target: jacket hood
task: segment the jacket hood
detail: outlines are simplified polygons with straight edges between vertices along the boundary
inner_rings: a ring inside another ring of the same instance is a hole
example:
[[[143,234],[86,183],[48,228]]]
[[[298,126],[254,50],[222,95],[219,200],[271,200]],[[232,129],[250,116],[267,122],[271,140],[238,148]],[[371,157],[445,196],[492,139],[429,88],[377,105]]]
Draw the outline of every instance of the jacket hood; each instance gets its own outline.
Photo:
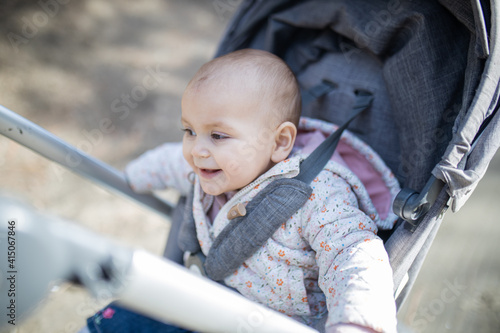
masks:
[[[346,130],[343,134],[334,154],[326,168],[336,169],[342,176],[353,173],[359,181],[358,185],[356,180],[352,185],[357,191],[361,206],[374,206],[377,215],[374,219],[380,229],[391,229],[398,217],[392,212],[392,204],[395,197],[400,192],[400,187],[394,175],[381,158],[371,147],[351,133]],[[299,123],[298,133],[294,148],[293,154],[308,155],[329,135],[336,130],[338,126],[328,122],[310,118],[302,117]]]

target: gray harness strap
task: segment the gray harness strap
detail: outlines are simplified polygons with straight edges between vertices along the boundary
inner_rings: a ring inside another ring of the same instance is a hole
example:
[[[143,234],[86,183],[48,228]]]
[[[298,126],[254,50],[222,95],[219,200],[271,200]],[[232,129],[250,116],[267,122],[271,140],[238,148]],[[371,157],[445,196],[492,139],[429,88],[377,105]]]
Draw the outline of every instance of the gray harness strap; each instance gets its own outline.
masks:
[[[235,271],[243,262],[254,254],[271,236],[275,231],[303,206],[313,191],[309,184],[322,170],[333,154],[343,132],[354,118],[370,106],[373,97],[368,93],[358,91],[356,103],[353,109],[352,117],[325,140],[301,163],[299,174],[293,178],[283,178],[273,181],[254,197],[246,207],[247,215],[234,218],[216,238],[206,258],[201,251],[196,234],[195,224],[192,212],[193,196],[193,189],[191,192],[186,203],[185,215],[179,233],[178,241],[180,249],[192,253],[185,263],[186,266],[196,265],[203,274],[216,281],[220,281]]]
[[[250,257],[268,240],[270,236],[300,208],[305,204],[312,192],[312,188],[302,181],[291,178],[283,178],[272,182],[262,191],[257,194],[247,205],[247,214],[233,219],[222,231],[214,241],[205,262],[205,268],[207,276],[216,281],[221,280],[236,270],[246,259]]]

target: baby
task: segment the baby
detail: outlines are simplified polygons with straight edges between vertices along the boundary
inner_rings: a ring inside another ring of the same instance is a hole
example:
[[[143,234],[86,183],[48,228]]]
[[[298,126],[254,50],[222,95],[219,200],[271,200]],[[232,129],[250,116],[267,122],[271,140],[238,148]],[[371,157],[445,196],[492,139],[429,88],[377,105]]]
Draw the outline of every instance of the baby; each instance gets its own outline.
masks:
[[[377,228],[391,228],[395,220],[390,210],[391,201],[399,189],[392,174],[372,149],[349,133],[344,133],[336,153],[310,185],[313,191],[306,203],[296,212],[249,258],[222,282],[246,297],[292,317],[323,332],[396,332],[396,317],[391,268],[381,239],[376,236]],[[337,126],[318,120],[300,118],[301,102],[298,84],[289,67],[278,57],[264,51],[245,49],[215,59],[202,66],[188,85],[182,99],[182,128],[184,135],[182,143],[168,143],[146,153],[128,165],[126,175],[134,191],[142,192],[173,187],[187,195],[193,186],[193,216],[201,251],[207,255],[215,239],[230,222],[228,212],[239,204],[246,204],[274,180],[294,177],[299,173],[301,161]],[[89,319],[89,328],[93,333],[96,324],[104,332],[105,320],[101,318],[98,324]]]

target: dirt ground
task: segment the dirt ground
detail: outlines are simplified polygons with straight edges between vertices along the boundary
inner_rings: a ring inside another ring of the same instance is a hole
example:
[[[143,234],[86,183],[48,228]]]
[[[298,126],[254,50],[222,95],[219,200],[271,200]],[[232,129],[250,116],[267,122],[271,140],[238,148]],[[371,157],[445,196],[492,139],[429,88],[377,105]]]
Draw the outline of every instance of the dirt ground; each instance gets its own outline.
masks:
[[[0,104],[33,121],[78,148],[119,169],[139,154],[165,141],[180,139],[180,97],[186,84],[201,64],[211,58],[237,1],[229,0],[151,0],[142,2],[123,0],[108,1],[94,0],[82,1],[55,0],[38,2],[19,1],[0,5]],[[448,214],[411,295],[399,314],[401,331],[428,332],[496,332],[500,331],[499,241],[500,156],[497,155],[484,179],[464,209],[457,214]],[[111,193],[86,180],[67,171],[8,139],[0,136],[0,192],[21,198],[43,212],[64,218],[127,245],[161,255],[169,229],[168,221],[131,201]],[[85,318],[103,306],[107,301],[98,302],[82,288],[65,283],[51,290],[32,316],[23,323],[6,332],[29,333],[72,333],[83,327]],[[103,131],[103,120],[107,125],[107,130]]]

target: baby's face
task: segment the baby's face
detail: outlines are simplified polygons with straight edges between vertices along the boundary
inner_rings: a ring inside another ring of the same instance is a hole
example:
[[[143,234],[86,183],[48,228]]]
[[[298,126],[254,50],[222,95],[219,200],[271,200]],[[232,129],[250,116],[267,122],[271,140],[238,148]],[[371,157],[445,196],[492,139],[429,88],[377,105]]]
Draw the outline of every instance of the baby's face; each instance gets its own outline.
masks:
[[[234,87],[225,87],[225,89],[219,89],[203,88],[196,91],[189,91],[184,94],[182,101],[182,125],[185,132],[183,139],[183,155],[198,176],[203,189],[207,194],[217,195],[226,192],[240,189],[249,184],[273,165],[271,157],[275,144],[275,133],[277,126],[270,115],[272,110],[265,111],[260,108],[259,98]]]

